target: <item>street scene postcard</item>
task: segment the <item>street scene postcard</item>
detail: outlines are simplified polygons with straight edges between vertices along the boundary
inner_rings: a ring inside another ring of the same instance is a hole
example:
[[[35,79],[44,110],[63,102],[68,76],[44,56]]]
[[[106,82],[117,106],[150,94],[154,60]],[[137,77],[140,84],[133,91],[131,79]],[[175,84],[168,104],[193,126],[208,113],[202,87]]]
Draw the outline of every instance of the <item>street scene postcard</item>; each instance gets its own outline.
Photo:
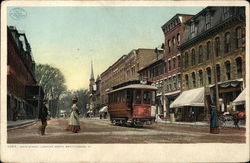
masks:
[[[179,1],[175,2],[153,1],[94,1],[90,2],[66,1],[19,2],[6,1],[1,4],[1,162],[8,162],[174,162],[245,162],[249,161],[249,37],[249,4],[244,1],[221,2],[209,1]]]

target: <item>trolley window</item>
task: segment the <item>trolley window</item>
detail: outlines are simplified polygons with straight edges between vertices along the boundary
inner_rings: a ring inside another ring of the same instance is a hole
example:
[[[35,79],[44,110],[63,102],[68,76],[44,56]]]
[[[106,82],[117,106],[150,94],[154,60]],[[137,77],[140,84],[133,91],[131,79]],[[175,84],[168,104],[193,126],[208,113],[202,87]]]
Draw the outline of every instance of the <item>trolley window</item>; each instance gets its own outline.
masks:
[[[144,89],[143,100],[144,104],[150,104],[151,91],[145,90]]]
[[[136,96],[135,94],[136,98],[135,96],[136,99],[135,100],[136,104],[141,104],[141,90],[136,90]]]
[[[152,101],[152,105],[155,105],[155,91],[151,91],[152,98],[151,96]]]
[[[131,103],[132,101],[132,91],[131,90],[127,90],[127,103]]]

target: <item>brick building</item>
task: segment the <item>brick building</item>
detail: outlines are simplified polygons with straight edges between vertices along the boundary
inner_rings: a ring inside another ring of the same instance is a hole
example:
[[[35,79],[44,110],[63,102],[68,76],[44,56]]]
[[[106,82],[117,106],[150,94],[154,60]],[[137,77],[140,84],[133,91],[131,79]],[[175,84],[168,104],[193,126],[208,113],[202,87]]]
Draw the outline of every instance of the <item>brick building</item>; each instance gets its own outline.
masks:
[[[140,49],[133,50],[126,55],[124,55],[121,57],[112,65],[100,75],[100,80],[101,78],[100,85],[100,97],[102,105],[107,105],[108,101],[108,99],[107,92],[108,92],[113,89],[111,88],[122,83],[135,80],[139,80],[139,76],[138,72],[140,68],[144,67],[147,63],[156,58],[156,54],[153,49],[148,49],[138,48]]]
[[[42,88],[36,85],[36,81],[34,75],[35,63],[32,57],[32,53],[30,45],[27,39],[25,34],[17,31],[15,27],[9,26],[7,29],[7,120],[28,119],[33,118],[37,118],[39,109],[43,95],[43,91]]]
[[[209,111],[208,109],[211,103],[215,104],[217,100],[218,110],[225,111],[230,111],[231,103],[240,93],[244,87],[245,75],[245,7],[207,7],[187,21],[185,27],[184,40],[180,47],[182,54],[181,56],[183,65],[182,68],[182,86],[183,92],[170,106],[181,112],[183,119],[188,120],[188,117],[192,117],[192,120],[201,120],[208,115]],[[218,83],[218,93],[219,97],[215,101],[215,92],[215,83]]]

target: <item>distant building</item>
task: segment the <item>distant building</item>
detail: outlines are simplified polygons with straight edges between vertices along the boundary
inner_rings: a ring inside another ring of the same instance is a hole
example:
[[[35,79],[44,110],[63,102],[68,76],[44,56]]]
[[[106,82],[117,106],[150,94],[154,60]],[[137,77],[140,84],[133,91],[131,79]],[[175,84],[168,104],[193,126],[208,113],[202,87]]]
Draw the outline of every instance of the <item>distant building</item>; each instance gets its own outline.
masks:
[[[35,66],[35,61],[33,60],[31,48],[25,34],[18,32],[15,27],[9,26],[7,29],[7,120],[27,119],[31,119],[38,118],[38,115],[41,104],[41,100],[43,99],[43,91],[41,87],[37,86],[34,74]]]
[[[170,107],[181,112],[183,120],[188,120],[192,113],[194,115],[192,120],[203,120],[208,115],[210,106],[211,104],[215,105],[215,82],[218,82],[219,97],[216,102],[220,103],[218,109],[221,111],[230,111],[232,102],[241,92],[244,87],[246,71],[245,66],[245,7],[207,7],[194,16],[185,23],[185,30],[183,43],[179,46],[182,53],[181,57],[182,63],[182,94],[172,103]]]

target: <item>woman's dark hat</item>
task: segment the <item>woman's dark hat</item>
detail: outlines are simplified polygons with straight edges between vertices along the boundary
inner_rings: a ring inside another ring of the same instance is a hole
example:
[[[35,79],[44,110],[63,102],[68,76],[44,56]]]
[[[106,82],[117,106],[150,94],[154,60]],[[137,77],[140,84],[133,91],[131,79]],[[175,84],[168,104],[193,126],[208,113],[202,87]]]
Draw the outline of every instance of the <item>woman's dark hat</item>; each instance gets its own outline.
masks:
[[[72,100],[72,101],[76,101],[77,103],[78,99],[77,96],[76,98],[75,96]]]

